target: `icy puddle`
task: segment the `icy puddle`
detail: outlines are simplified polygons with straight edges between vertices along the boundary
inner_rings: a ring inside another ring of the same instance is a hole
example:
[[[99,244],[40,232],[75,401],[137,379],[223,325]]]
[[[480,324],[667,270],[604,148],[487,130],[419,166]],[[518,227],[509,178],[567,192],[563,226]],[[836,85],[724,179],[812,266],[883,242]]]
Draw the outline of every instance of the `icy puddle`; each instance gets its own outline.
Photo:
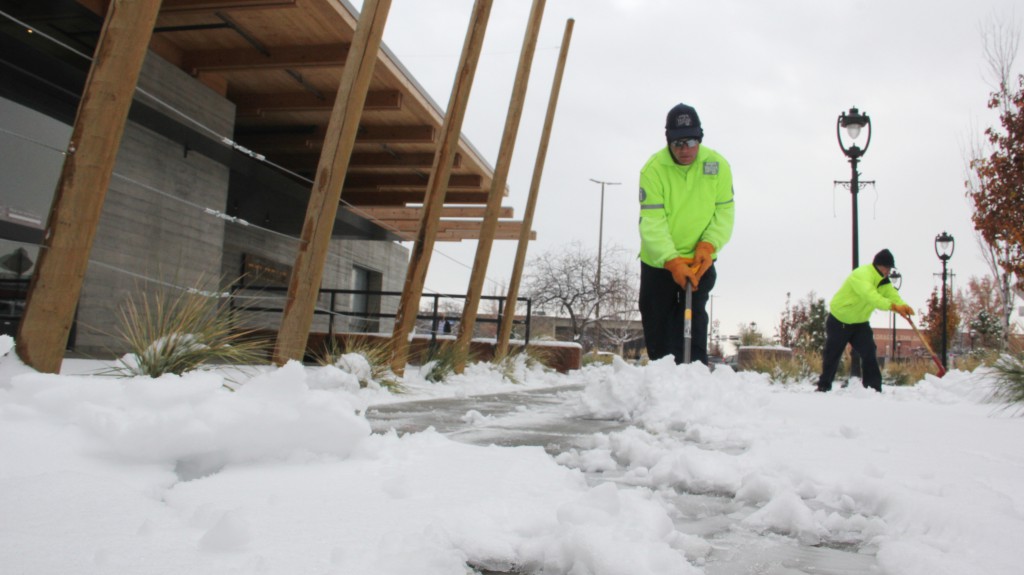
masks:
[[[476,445],[539,446],[554,456],[573,450],[592,449],[595,434],[606,434],[626,430],[630,425],[621,421],[572,417],[570,407],[578,398],[582,386],[574,385],[510,393],[404,402],[371,407],[366,414],[374,431],[383,432],[394,429],[400,433],[417,432],[431,427],[455,440]],[[711,546],[700,566],[708,575],[862,575],[881,572],[875,559],[873,548],[862,546],[856,541],[824,541],[810,546],[791,536],[769,532],[759,533],[742,526],[741,521],[758,509],[725,494],[681,492],[662,495],[671,506],[670,513],[678,531],[701,538]],[[623,469],[587,473],[588,481],[595,484],[611,481],[625,487],[630,486]],[[483,575],[496,575],[503,572],[482,570]]]

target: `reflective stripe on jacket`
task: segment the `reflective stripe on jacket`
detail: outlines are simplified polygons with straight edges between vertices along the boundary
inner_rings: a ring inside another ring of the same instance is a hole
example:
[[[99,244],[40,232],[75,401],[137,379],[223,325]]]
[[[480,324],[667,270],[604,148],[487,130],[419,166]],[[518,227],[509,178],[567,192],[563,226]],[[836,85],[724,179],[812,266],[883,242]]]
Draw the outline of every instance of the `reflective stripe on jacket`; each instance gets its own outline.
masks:
[[[665,262],[676,257],[692,258],[698,241],[707,241],[715,247],[715,258],[729,240],[733,229],[735,209],[731,168],[726,160],[715,151],[701,144],[697,157],[691,165],[685,167],[675,162],[667,146],[652,156],[641,170],[640,181],[640,219],[639,228],[641,239],[640,259],[650,266],[662,268]]]
[[[830,313],[841,322],[848,324],[863,323],[869,321],[872,312],[876,310],[889,311],[893,304],[906,305],[893,285],[877,271],[874,265],[869,263],[860,266],[851,272],[830,302]]]

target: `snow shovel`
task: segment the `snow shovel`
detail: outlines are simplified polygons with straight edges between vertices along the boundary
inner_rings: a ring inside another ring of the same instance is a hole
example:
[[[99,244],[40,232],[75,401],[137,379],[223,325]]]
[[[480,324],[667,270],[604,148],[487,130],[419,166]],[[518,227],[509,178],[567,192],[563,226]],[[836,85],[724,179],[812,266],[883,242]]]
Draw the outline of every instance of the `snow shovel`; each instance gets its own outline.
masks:
[[[941,378],[946,374],[946,370],[937,356],[929,344],[918,329],[910,317],[905,317],[922,343],[930,354],[932,359],[938,367],[938,371],[937,375]]]
[[[687,364],[691,363],[692,322],[692,294],[693,286],[688,280],[686,283],[685,298],[684,325],[684,340],[683,363]]]

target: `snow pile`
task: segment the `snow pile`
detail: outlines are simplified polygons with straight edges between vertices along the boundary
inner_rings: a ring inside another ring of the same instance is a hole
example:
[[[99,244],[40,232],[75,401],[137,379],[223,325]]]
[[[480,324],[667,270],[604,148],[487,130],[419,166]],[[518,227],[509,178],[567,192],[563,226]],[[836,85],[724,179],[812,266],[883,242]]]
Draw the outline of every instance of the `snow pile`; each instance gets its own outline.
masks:
[[[577,404],[577,417],[619,417],[635,424],[625,431],[595,436],[593,449],[562,454],[559,462],[590,471],[620,471],[625,482],[653,489],[721,495],[747,504],[738,525],[758,533],[776,533],[795,538],[806,545],[850,546],[878,554],[880,564],[890,572],[912,574],[985,572],[1013,573],[1019,569],[1019,560],[1008,553],[1024,535],[1024,495],[1020,491],[1022,422],[985,403],[992,390],[986,379],[955,370],[942,379],[931,377],[911,388],[886,388],[883,395],[857,386],[827,394],[813,393],[811,386],[776,386],[757,374],[735,374],[726,368],[710,373],[702,366],[678,366],[664,360],[642,369],[618,363],[613,370],[595,378]]]
[[[563,375],[517,366],[518,386],[492,367],[476,366],[438,386],[411,370],[402,381],[404,396],[360,386],[356,357],[343,366],[259,368],[246,380],[230,383],[215,372],[149,379],[37,374],[8,353],[0,359],[0,560],[5,571],[32,573],[228,573],[463,574],[483,571],[568,574],[697,574],[718,560],[723,537],[747,541],[756,557],[759,540],[858,551],[887,573],[914,575],[953,573],[1018,574],[1024,533],[1024,461],[1020,445],[1024,422],[988,403],[985,375],[958,372],[880,394],[855,386],[817,395],[809,385],[773,386],[761,375],[658,362],[641,368],[619,362]],[[482,447],[458,443],[432,430],[404,435],[372,433],[364,414],[370,404],[579,384],[558,389],[535,414],[525,409],[501,416],[470,408],[461,419],[467,428],[609,419],[630,422],[626,428],[589,437],[589,446],[552,457],[539,447]],[[0,352],[10,351],[10,338],[0,338]]]
[[[352,385],[327,386],[323,379],[343,380],[336,368],[306,368],[294,362],[258,375],[233,391],[214,373],[123,379],[35,374],[9,354],[1,361],[8,378],[0,382],[0,519],[5,536],[0,543],[0,563],[16,572],[137,573],[466,573],[466,565],[554,572],[615,573],[632,564],[645,573],[693,573],[684,555],[691,539],[675,531],[664,507],[643,490],[588,486],[582,474],[558,465],[541,448],[488,448],[458,444],[436,433],[371,435]],[[463,375],[462,389],[483,387],[482,373]],[[507,386],[491,374],[491,388]]]

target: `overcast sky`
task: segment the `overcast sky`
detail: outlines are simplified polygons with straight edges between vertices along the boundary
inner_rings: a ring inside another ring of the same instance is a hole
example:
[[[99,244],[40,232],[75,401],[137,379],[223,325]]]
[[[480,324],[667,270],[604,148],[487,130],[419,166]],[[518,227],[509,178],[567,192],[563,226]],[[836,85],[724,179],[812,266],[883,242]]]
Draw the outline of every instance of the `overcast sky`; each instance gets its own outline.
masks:
[[[957,285],[988,273],[977,246],[964,187],[966,150],[996,118],[985,106],[992,88],[982,48],[982,28],[995,17],[1020,22],[1013,0],[939,1],[930,0],[821,2],[817,0],[692,2],[676,0],[548,0],[509,178],[508,204],[522,218],[565,22],[574,17],[575,27],[543,177],[530,256],[579,240],[597,251],[601,187],[590,179],[623,183],[606,188],[604,242],[638,253],[638,172],[649,156],[664,145],[664,117],[676,102],[695,105],[705,128],[705,144],[721,152],[732,164],[737,204],[735,235],[720,255],[713,311],[725,334],[736,333],[738,324],[755,320],[765,335],[772,336],[788,291],[796,301],[812,291],[829,300],[851,268],[851,193],[832,182],[850,179],[851,167],[836,142],[837,115],[853,106],[870,115],[874,134],[860,167],[862,181],[875,180],[858,195],[861,263],[882,248],[890,248],[904,277],[902,295],[916,310],[924,307],[941,268],[932,242],[944,230],[957,238],[951,265]],[[393,0],[383,41],[441,106],[446,107],[473,3],[469,0]],[[496,161],[531,0],[496,0],[462,131],[492,164]],[[477,242],[439,243],[426,286],[433,291],[466,292]],[[487,276],[501,282],[510,275],[516,242],[496,241]],[[888,314],[877,313],[872,323],[887,326]]]

